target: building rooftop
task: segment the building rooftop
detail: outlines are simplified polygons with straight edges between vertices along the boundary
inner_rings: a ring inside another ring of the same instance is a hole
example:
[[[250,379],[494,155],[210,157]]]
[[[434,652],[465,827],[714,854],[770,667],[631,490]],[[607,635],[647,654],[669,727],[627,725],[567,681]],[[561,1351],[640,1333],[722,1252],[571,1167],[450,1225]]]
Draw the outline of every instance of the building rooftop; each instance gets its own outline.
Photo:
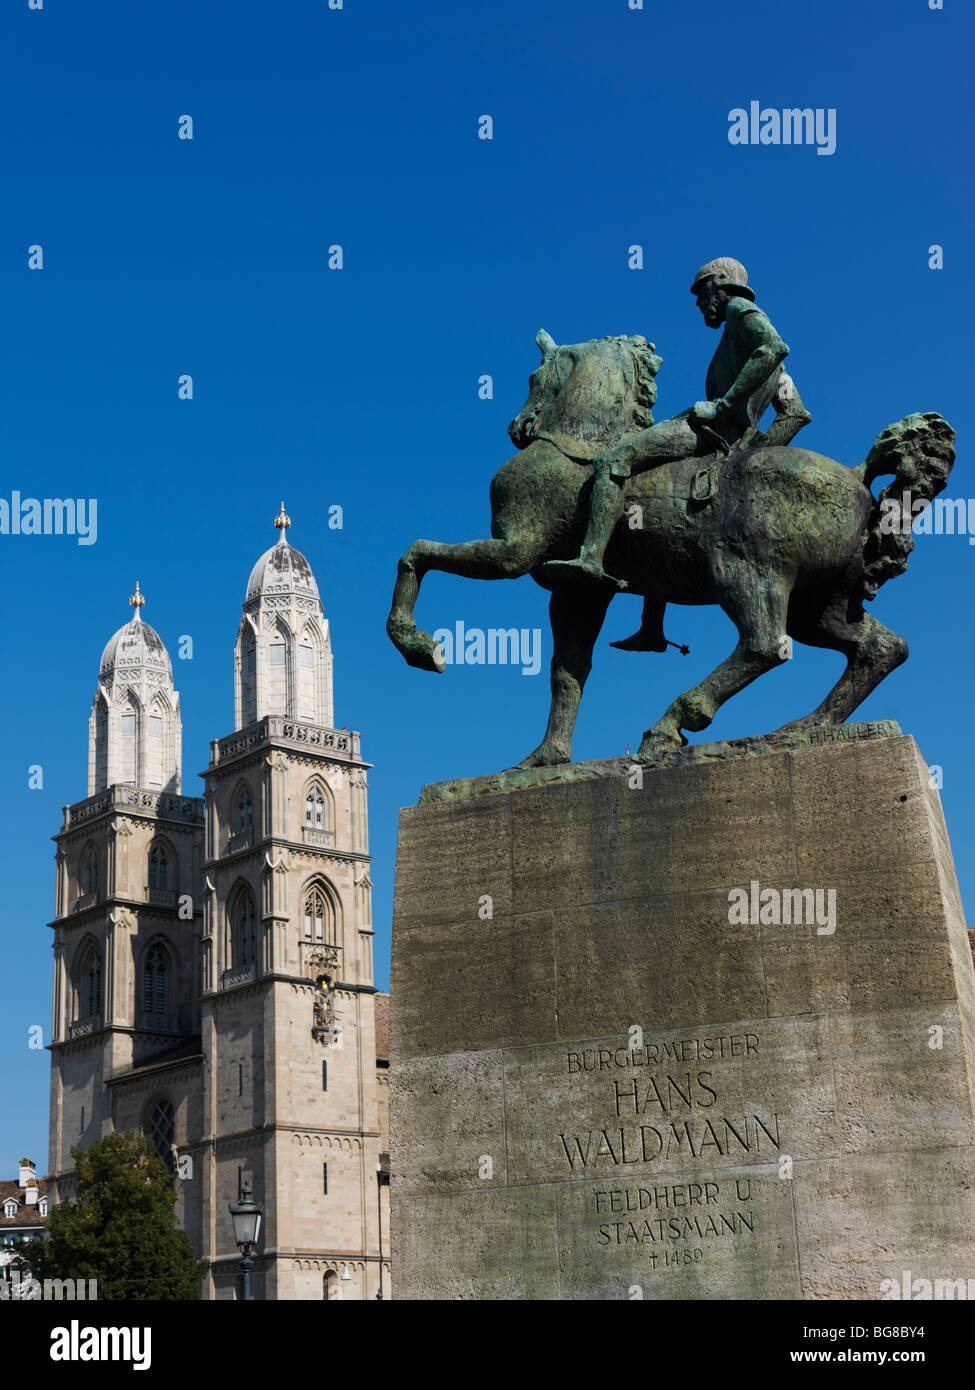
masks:
[[[0,1181],[0,1233],[5,1229],[29,1227],[44,1227],[47,1218],[40,1213],[38,1204],[27,1204],[25,1197],[26,1189],[21,1187],[16,1179]],[[17,1213],[12,1217],[6,1217],[3,1204],[11,1198],[16,1199],[19,1204]],[[47,1196],[47,1183],[43,1180],[37,1180],[35,1184],[39,1198]]]

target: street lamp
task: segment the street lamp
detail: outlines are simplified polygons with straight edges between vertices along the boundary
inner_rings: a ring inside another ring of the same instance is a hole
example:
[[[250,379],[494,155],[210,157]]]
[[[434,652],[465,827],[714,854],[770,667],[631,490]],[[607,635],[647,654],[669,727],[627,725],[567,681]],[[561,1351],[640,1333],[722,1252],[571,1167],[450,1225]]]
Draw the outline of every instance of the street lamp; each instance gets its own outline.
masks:
[[[251,1185],[249,1181],[244,1184],[237,1202],[228,1205],[232,1219],[235,1243],[242,1251],[241,1266],[243,1281],[243,1301],[250,1301],[250,1275],[255,1263],[249,1252],[257,1243],[263,1216],[261,1208],[253,1201]]]

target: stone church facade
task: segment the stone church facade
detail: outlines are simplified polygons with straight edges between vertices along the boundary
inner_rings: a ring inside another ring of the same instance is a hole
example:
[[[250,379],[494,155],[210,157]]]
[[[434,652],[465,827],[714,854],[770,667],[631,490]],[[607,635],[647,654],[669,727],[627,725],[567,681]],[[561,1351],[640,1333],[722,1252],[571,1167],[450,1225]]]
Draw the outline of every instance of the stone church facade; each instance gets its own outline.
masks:
[[[90,722],[88,797],[65,808],[57,852],[49,1185],[54,1202],[72,1193],[72,1147],[90,1143],[113,1130],[144,1130],[173,1170],[179,1219],[209,1266],[202,1295],[215,1300],[239,1297],[238,1255],[228,1208],[247,1181],[266,1215],[251,1289],[263,1299],[377,1298],[390,1296],[388,1252],[388,999],[374,988],[366,772],[358,733],[333,728],[330,631],[310,565],[288,542],[283,505],[277,543],[257,560],[249,578],[235,648],[235,730],[212,742],[202,798],[181,793],[181,710],[166,647],[140,614],[144,599],[136,585],[133,619],[112,637],[102,655]]]

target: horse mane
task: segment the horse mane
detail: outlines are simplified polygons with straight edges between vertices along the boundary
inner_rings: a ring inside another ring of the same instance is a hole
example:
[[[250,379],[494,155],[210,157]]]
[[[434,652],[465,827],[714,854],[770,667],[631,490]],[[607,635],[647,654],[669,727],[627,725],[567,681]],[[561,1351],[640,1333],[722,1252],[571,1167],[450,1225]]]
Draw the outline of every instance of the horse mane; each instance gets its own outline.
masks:
[[[593,392],[588,389],[580,401],[581,415],[575,416],[569,381],[550,395],[545,409],[554,409],[559,429],[567,431],[570,438],[606,445],[627,434],[635,433],[653,425],[652,409],[657,397],[655,377],[662,360],[641,335],[608,336],[569,346],[578,362],[586,362],[598,373],[618,373],[618,383],[625,391],[624,409],[615,420],[601,413],[593,414]]]
[[[644,341],[631,338],[623,338],[615,340],[629,345],[630,381],[634,404],[633,419],[637,429],[649,428],[653,423],[652,408],[658,398],[655,377],[661,363],[654,350]],[[624,366],[625,376],[628,369]]]

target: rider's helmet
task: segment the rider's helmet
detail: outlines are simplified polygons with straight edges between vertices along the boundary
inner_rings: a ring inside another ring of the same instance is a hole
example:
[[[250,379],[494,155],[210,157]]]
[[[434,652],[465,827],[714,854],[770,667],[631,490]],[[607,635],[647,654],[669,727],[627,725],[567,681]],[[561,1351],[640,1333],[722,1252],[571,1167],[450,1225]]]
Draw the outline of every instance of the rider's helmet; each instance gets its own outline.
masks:
[[[691,288],[691,294],[698,295],[702,286],[707,280],[712,279],[721,287],[731,290],[736,294],[755,301],[755,293],[748,285],[747,271],[741,263],[731,258],[723,257],[709,262],[698,270]]]

